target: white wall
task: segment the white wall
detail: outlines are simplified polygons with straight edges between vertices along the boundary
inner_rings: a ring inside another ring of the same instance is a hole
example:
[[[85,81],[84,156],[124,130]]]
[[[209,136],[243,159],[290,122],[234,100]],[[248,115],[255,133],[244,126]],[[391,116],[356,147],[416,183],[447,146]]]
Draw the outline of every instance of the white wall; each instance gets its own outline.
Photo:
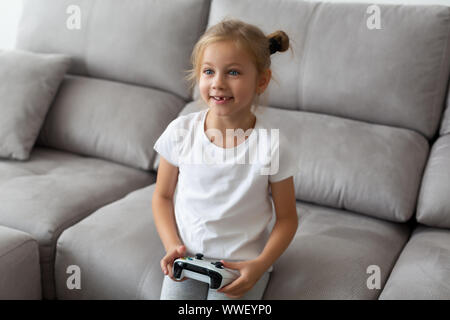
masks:
[[[9,49],[15,47],[15,40],[17,28],[22,8],[22,0],[0,0],[0,49]],[[438,4],[450,6],[450,0],[326,0],[326,2],[353,2],[368,3],[405,4]],[[309,1],[320,1],[318,0],[306,0]]]
[[[22,0],[0,0],[0,49],[7,49],[14,48],[15,44],[15,40],[17,27],[21,14],[22,6]]]

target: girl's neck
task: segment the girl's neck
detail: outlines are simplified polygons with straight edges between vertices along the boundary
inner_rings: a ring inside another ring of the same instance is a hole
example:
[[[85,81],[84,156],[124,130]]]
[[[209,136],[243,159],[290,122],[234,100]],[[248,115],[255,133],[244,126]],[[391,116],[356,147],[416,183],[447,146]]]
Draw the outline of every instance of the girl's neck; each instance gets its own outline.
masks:
[[[226,136],[226,130],[230,129],[234,130],[241,129],[245,132],[250,129],[254,129],[256,122],[256,116],[249,110],[244,112],[240,114],[234,115],[233,117],[229,116],[217,116],[209,109],[206,115],[204,131],[212,129],[220,130],[224,139],[224,141],[228,141],[232,143],[235,139],[229,140],[231,138]]]
[[[254,128],[256,117],[250,110],[244,113],[235,115],[234,117],[228,116],[217,116],[209,109],[206,116],[205,125],[206,129],[215,129],[219,130],[223,133],[225,133],[227,129],[232,129],[234,130],[241,129],[245,131],[249,129]]]

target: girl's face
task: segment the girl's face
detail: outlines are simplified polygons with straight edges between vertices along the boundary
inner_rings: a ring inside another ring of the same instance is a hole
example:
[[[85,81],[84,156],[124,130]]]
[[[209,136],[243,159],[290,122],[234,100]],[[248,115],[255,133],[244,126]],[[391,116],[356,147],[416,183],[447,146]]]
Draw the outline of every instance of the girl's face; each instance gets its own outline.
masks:
[[[258,74],[256,68],[247,52],[237,48],[233,42],[229,41],[222,41],[208,45],[204,51],[200,72],[199,85],[200,95],[216,115],[235,115],[249,111],[254,97],[258,89]]]

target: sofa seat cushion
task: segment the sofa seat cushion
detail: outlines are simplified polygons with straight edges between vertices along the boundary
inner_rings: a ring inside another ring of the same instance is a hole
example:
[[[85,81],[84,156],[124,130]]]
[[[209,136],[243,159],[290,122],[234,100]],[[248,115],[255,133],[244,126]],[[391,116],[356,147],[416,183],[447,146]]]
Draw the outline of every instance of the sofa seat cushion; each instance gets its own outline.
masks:
[[[46,148],[34,148],[29,161],[21,162],[6,160],[0,160],[0,225],[8,226],[28,233],[39,242],[40,250],[40,258],[42,266],[44,292],[47,298],[50,293],[48,285],[53,283],[51,272],[54,259],[54,251],[57,238],[63,230],[85,217],[99,208],[124,196],[131,191],[142,187],[155,181],[155,174],[94,158],[90,158]]]
[[[429,299],[433,300],[440,299],[450,300],[450,230],[431,228],[422,225],[418,225],[402,252],[380,296],[380,299],[405,299],[409,300],[422,299]]]
[[[0,300],[18,299],[22,300],[27,299],[41,299],[41,284],[38,243],[29,234],[2,226],[0,226]]]
[[[275,264],[273,273],[265,293],[265,299],[377,299],[386,280],[397,258],[408,238],[410,231],[407,225],[389,222],[344,211],[297,202],[297,211],[300,217],[297,233],[290,245]],[[378,284],[376,277],[380,275]],[[376,267],[378,271],[373,271]]]
[[[298,158],[299,172],[294,177],[294,181],[297,200],[342,209],[396,222],[404,222],[410,219],[415,209],[423,172],[429,152],[428,142],[423,136],[411,130],[367,123],[328,115],[259,106],[254,114],[262,117],[274,128],[284,135]],[[204,109],[202,102],[193,101],[185,106],[180,115]]]
[[[100,209],[82,221],[64,231],[58,240],[55,267],[56,291],[58,299],[159,299],[163,276],[159,262],[165,252],[153,221],[151,201],[156,184],[133,192],[125,197]],[[81,289],[68,289],[67,282],[70,275],[66,272],[71,265],[78,266],[81,274]]]
[[[164,254],[164,249],[154,224],[151,206],[151,200],[155,184],[134,192],[114,203],[102,208],[79,223],[64,231],[58,241],[55,269],[57,292],[58,299],[159,299],[160,291],[163,278],[159,262]],[[294,241],[276,264],[265,297],[269,299],[306,299],[310,298],[327,299],[353,298],[376,299],[381,290],[369,290],[365,284],[369,275],[365,272],[369,265],[378,265],[381,270],[381,285],[383,284],[410,232],[406,225],[396,224],[333,209],[329,209],[298,203],[297,210],[300,215],[300,226]],[[82,275],[81,289],[68,289],[67,282],[70,276],[67,271],[71,265],[78,266]]]
[[[450,166],[450,134],[439,137],[433,145],[424,175],[420,191],[417,209],[417,221],[425,225],[433,227],[450,228]]]

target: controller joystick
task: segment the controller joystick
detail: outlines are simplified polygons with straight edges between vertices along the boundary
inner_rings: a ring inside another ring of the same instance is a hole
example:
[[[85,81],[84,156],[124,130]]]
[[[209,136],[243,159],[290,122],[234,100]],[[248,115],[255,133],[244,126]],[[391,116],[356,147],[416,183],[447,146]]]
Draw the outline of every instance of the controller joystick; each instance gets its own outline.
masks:
[[[200,253],[196,253],[198,254],[195,254],[196,259],[201,260],[202,260],[203,256],[204,255]]]

